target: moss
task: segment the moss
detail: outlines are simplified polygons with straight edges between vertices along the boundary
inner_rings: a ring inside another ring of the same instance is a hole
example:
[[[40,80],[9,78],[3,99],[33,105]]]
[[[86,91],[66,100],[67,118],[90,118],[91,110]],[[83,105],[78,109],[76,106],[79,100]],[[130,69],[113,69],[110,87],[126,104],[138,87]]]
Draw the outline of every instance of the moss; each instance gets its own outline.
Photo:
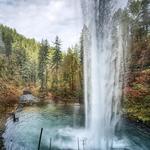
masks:
[[[149,68],[144,70],[143,69],[142,73],[149,74],[150,74],[150,69]],[[150,67],[150,66],[149,65],[149,67]]]
[[[133,83],[133,87],[131,87],[135,90],[143,90],[144,88],[145,87],[141,84],[137,83]]]
[[[139,104],[138,103],[133,105],[133,104],[128,103],[128,105],[124,105],[123,112],[123,113],[127,115],[131,120],[142,121],[142,122],[150,125],[150,107],[145,107],[145,105]]]
[[[144,98],[144,103],[150,104],[150,95],[146,95]]]

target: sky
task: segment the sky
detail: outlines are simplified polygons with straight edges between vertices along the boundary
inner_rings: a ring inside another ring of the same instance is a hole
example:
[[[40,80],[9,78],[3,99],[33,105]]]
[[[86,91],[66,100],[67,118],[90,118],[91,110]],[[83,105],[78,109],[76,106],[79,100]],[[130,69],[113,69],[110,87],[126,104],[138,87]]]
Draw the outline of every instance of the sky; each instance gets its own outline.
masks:
[[[48,40],[52,45],[52,43],[55,39],[55,38],[57,34],[60,38],[62,42],[62,50],[66,50],[67,48],[72,46],[78,42],[82,28],[82,18],[80,5],[79,0],[0,0],[0,23],[16,29],[19,33],[29,38],[35,38],[37,41],[41,41],[43,39],[48,39]]]

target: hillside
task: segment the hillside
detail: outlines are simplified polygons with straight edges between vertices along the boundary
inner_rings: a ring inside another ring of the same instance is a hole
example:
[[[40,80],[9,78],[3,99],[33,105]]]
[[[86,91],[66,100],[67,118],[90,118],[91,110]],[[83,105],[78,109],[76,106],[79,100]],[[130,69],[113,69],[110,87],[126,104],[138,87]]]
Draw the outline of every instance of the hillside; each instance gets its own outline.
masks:
[[[132,48],[130,68],[129,69],[129,77],[127,85],[124,90],[125,94],[124,109],[124,113],[128,115],[129,118],[134,120],[138,120],[145,123],[145,124],[150,125],[150,37],[147,38],[134,43]]]
[[[69,101],[71,102],[76,101],[76,102],[80,101],[83,96],[82,91],[82,81],[83,83],[82,74],[82,58],[80,52],[80,48],[79,44],[74,46],[76,47],[68,48],[67,52],[61,52],[61,43],[59,38],[57,35],[53,45],[51,46],[48,42],[48,40],[44,40],[40,43],[33,39],[29,39],[20,34],[16,32],[16,30],[0,24],[0,81],[5,88],[1,87],[1,96],[2,96],[11,92],[14,93],[15,97],[19,96],[21,91],[26,87],[31,88],[35,95],[42,97],[46,97],[49,99],[53,98],[57,101]],[[17,102],[16,97],[13,101]],[[10,93],[10,97],[12,96]]]

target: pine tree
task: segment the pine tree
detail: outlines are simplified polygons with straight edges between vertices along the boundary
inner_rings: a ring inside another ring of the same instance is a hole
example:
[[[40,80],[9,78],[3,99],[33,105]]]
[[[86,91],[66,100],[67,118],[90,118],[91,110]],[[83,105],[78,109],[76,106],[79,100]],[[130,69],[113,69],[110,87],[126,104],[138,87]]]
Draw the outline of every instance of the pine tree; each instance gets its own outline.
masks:
[[[59,81],[58,76],[58,71],[62,61],[62,57],[61,46],[61,42],[58,36],[57,35],[54,43],[54,50],[52,58],[52,68],[54,72],[55,75],[53,81],[53,85],[57,90],[58,84],[58,79]],[[56,86],[54,85],[56,82]]]
[[[5,45],[5,53],[6,57],[8,57],[9,58],[12,52],[12,46],[13,38],[11,32],[8,30],[4,31],[6,30],[4,28],[2,31],[2,38]]]
[[[47,82],[46,75],[47,67],[48,59],[49,49],[49,45],[47,40],[42,40],[41,46],[39,52],[39,59],[38,57],[39,61],[39,66],[38,70],[39,70],[38,76],[40,80],[41,86],[41,90],[42,90],[47,87],[47,85],[46,80]]]
[[[142,25],[146,35],[147,35],[147,34],[150,29],[150,1],[148,0],[143,0],[141,4],[142,6],[142,11],[141,9],[142,14],[141,12]]]
[[[83,89],[83,81],[84,83],[83,78],[83,73],[84,71],[83,66],[84,65],[83,62],[84,57],[83,59],[84,53],[84,28],[83,28],[80,39],[80,77],[81,85],[81,89]]]

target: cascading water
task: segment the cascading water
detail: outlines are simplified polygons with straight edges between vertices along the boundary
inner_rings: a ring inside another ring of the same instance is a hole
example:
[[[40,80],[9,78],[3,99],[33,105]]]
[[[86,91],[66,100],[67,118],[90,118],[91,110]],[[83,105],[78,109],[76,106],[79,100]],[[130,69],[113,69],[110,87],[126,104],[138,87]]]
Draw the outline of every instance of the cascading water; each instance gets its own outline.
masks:
[[[115,26],[116,32],[113,38],[113,27],[114,23],[113,18],[114,13],[118,10],[119,5],[119,1],[107,0],[82,0],[82,4],[84,20],[85,26],[83,31],[84,33],[84,60],[85,84],[85,88],[86,126],[87,130],[89,134],[88,137],[91,142],[89,148],[93,149],[108,150],[113,147],[113,141],[116,124],[117,124],[120,116],[119,109],[120,101],[122,93],[123,73],[123,47],[122,32],[120,24]]]

